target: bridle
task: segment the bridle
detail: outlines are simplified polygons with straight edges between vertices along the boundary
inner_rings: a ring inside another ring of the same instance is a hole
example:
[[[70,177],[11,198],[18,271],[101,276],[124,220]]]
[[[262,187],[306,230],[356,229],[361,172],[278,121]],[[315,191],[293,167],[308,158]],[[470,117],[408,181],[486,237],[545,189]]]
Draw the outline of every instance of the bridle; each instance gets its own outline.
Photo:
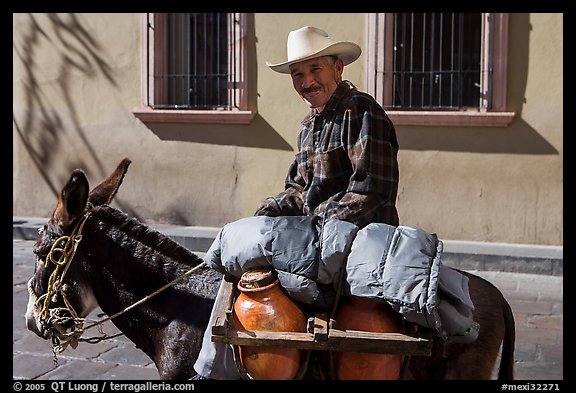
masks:
[[[77,224],[70,235],[63,235],[55,241],[45,259],[45,266],[47,270],[52,263],[55,267],[49,278],[46,293],[35,299],[35,305],[38,312],[41,325],[43,329],[52,333],[52,341],[54,354],[61,353],[69,344],[75,349],[84,329],[84,319],[79,317],[76,311],[67,297],[68,285],[64,283],[64,278],[70,266],[82,237],[83,228],[91,214],[88,210]],[[52,303],[57,302],[58,298],[62,299],[65,307],[51,307]],[[35,296],[32,289],[32,278],[28,282],[28,291],[31,296]],[[71,323],[71,327],[65,329],[66,323]]]
[[[35,305],[39,315],[41,325],[43,329],[52,333],[52,341],[54,357],[57,363],[56,356],[70,346],[75,349],[80,341],[94,344],[104,340],[114,338],[124,334],[106,335],[101,328],[103,323],[121,315],[139,305],[190,275],[205,265],[205,262],[200,263],[164,286],[117,313],[95,322],[88,326],[84,326],[86,319],[80,317],[68,299],[66,293],[69,288],[68,284],[64,284],[64,278],[73,259],[79,244],[83,237],[82,233],[85,223],[91,215],[91,211],[87,211],[77,224],[71,234],[62,236],[55,241],[46,257],[45,268],[47,269],[51,263],[56,266],[50,276],[46,293],[39,297],[35,296],[32,287],[33,277],[28,282],[28,291],[31,297],[36,298]],[[97,337],[82,338],[84,330],[97,326],[101,335]],[[62,300],[65,307],[49,307],[57,301],[59,296]],[[66,323],[71,323],[71,327],[65,328]],[[63,242],[64,246],[58,246]]]

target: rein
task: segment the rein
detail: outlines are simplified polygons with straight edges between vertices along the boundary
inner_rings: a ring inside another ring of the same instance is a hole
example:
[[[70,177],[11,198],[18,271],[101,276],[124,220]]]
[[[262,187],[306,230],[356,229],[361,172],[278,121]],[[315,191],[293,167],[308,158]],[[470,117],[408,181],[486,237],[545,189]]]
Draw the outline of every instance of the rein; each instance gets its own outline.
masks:
[[[91,212],[87,212],[82,218],[69,236],[64,235],[56,240],[46,258],[45,267],[52,263],[56,266],[49,279],[47,292],[36,300],[37,308],[42,301],[42,307],[39,313],[42,326],[52,332],[53,351],[56,359],[56,354],[64,351],[68,345],[75,349],[80,341],[94,344],[104,340],[113,338],[122,335],[122,333],[111,336],[106,335],[102,330],[102,324],[131,310],[187,277],[205,265],[204,261],[157,290],[115,314],[94,322],[84,328],[85,318],[80,318],[66,296],[68,285],[63,283],[67,271],[74,257],[77,248],[82,238],[82,231],[87,220],[91,216]],[[101,337],[82,338],[84,331],[98,325]],[[57,301],[58,295],[60,295],[66,307],[58,307],[50,308],[50,304]],[[65,323],[72,321],[72,326],[69,331],[64,327]],[[32,280],[28,281],[28,292],[32,294]],[[66,243],[61,247],[57,246],[62,242]]]

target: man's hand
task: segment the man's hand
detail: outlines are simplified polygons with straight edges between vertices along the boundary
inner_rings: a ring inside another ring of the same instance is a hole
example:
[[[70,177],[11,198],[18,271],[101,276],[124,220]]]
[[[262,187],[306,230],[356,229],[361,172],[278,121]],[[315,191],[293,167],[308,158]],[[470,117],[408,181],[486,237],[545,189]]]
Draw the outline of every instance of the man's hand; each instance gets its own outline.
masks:
[[[268,198],[263,201],[257,209],[254,215],[257,216],[263,216],[276,217],[281,215],[281,210],[279,205],[275,198]]]

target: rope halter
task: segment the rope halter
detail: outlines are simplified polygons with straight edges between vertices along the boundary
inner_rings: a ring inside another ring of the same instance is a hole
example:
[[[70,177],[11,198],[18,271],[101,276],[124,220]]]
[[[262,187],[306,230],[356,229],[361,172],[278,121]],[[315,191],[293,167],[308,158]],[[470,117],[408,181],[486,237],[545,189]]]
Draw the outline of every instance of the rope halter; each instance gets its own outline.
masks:
[[[46,270],[53,263],[55,268],[48,280],[47,292],[36,299],[36,307],[40,310],[39,314],[41,326],[52,333],[53,350],[55,354],[63,352],[69,344],[75,349],[79,339],[83,333],[84,319],[79,317],[76,311],[68,299],[66,293],[70,287],[64,283],[64,278],[73,259],[79,243],[82,239],[82,233],[85,223],[90,216],[88,211],[77,224],[70,235],[62,236],[55,241],[45,260],[45,266]],[[52,303],[57,302],[59,297],[63,300],[64,307],[50,307]],[[32,294],[32,279],[28,284],[28,290]],[[71,323],[70,328],[65,327],[67,323]]]
[[[78,314],[68,299],[66,293],[69,288],[64,282],[64,278],[81,240],[84,226],[91,213],[87,212],[82,218],[69,236],[62,236],[56,240],[46,258],[45,267],[49,267],[50,263],[54,264],[55,268],[49,278],[47,292],[36,299],[35,304],[43,329],[52,332],[53,351],[56,359],[56,355],[64,351],[68,345],[75,349],[80,341],[94,344],[103,340],[117,337],[123,333],[109,336],[102,332],[102,323],[117,317],[135,308],[205,266],[205,262],[200,263],[175,279],[143,298],[120,311],[103,319],[96,321],[85,327],[86,318],[80,318]],[[84,331],[95,326],[99,327],[101,337],[82,338]],[[57,302],[59,296],[66,307],[50,307],[51,303]],[[32,278],[28,283],[28,290],[31,296],[35,297],[32,288]],[[72,325],[66,329],[66,324]],[[59,246],[62,242],[64,246]]]

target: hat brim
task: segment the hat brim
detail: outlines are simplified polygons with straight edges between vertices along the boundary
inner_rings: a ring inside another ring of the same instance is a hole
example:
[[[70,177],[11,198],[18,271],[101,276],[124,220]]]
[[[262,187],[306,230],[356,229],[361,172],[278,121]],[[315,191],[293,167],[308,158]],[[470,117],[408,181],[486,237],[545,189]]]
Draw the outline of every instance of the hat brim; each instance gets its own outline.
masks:
[[[339,42],[328,46],[325,48],[315,53],[280,63],[274,64],[267,62],[265,63],[274,71],[286,74],[290,74],[290,67],[292,64],[318,57],[333,55],[338,57],[342,60],[344,65],[347,65],[355,61],[361,54],[361,49],[357,44],[350,42]]]

